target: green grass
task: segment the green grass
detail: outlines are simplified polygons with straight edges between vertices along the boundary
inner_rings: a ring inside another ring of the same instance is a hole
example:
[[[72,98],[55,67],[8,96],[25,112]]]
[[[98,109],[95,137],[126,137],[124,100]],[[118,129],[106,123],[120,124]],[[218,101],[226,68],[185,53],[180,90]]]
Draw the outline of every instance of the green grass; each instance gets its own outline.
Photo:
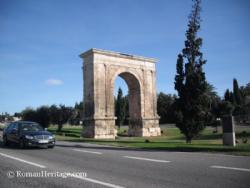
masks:
[[[179,129],[175,128],[162,128],[163,132],[162,136],[158,137],[130,137],[126,136],[128,130],[122,127],[118,132],[118,136],[115,140],[111,139],[99,139],[81,138],[81,126],[75,127],[65,126],[61,132],[56,132],[56,127],[50,127],[49,130],[55,134],[57,140],[60,140],[76,142],[86,142],[105,145],[117,146],[133,148],[141,149],[160,150],[175,151],[206,152],[217,152],[238,155],[243,155],[250,156],[250,127],[244,128],[236,128],[236,136],[238,143],[236,147],[224,146],[222,144],[222,133],[220,129],[217,133],[213,133],[213,129],[209,127],[204,130],[197,138],[193,139],[192,144],[185,144],[185,137],[180,133]],[[246,135],[248,139],[248,143],[242,143],[242,131],[246,131]],[[148,140],[148,142],[145,141]]]
[[[81,126],[64,126],[62,130],[59,132],[57,132],[57,127],[55,126],[50,126],[48,130],[49,131],[56,135],[59,139],[61,137],[62,139],[66,138],[64,139],[71,138],[69,139],[75,138],[79,138],[81,136],[81,132],[82,128]]]

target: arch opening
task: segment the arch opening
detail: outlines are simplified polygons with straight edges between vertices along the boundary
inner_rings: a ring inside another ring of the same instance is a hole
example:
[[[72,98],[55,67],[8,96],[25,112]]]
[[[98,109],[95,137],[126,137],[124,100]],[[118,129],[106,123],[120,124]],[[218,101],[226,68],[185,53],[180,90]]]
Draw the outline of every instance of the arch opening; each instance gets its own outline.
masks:
[[[132,129],[140,125],[142,123],[134,123],[132,122],[137,122],[141,120],[141,87],[138,78],[131,73],[129,72],[122,72],[115,76],[113,86],[116,90],[115,92],[117,93],[115,97],[117,97],[118,92],[117,85],[117,79],[118,81],[119,86],[124,89],[125,93],[123,93],[123,100],[127,100],[125,105],[127,105],[125,108],[125,116],[124,124],[128,125],[129,129],[128,133],[130,134]],[[114,114],[116,117],[118,119],[116,111],[116,102],[117,98],[115,99],[113,103]],[[119,127],[120,127],[118,120],[115,124]]]
[[[123,93],[123,96],[128,98],[128,114],[125,114],[128,116],[127,119],[136,119],[141,118],[141,96],[140,98],[141,91],[140,93],[141,88],[140,84],[138,80],[132,73],[127,72],[123,72],[119,74],[118,74],[115,79],[116,80],[120,78],[121,78],[120,80],[124,81],[122,84],[127,86],[127,88],[123,86],[122,89],[124,89],[125,93]],[[114,86],[116,83],[115,81]],[[117,96],[118,95],[114,96],[117,97]]]
[[[125,81],[128,87],[128,92],[129,110],[129,118],[132,119],[136,119],[141,117],[141,105],[140,88],[140,84],[136,77],[133,74],[126,72],[119,74],[119,77],[123,78]]]

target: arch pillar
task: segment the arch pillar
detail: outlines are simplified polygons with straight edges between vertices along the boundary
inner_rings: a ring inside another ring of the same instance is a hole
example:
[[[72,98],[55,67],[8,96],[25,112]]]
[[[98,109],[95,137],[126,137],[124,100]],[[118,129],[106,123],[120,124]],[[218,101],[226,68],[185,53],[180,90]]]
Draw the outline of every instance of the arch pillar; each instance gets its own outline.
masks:
[[[114,105],[114,82],[116,77],[120,76],[125,80],[128,85],[129,91],[129,117],[130,115],[129,124],[129,129],[128,134],[132,136],[159,136],[161,133],[159,125],[159,118],[156,111],[156,97],[155,74],[155,61],[154,59],[107,51],[96,49],[92,49],[80,55],[80,57],[84,60],[83,64],[84,86],[84,126],[82,134],[84,137],[99,138],[115,138],[117,132],[115,124]]]

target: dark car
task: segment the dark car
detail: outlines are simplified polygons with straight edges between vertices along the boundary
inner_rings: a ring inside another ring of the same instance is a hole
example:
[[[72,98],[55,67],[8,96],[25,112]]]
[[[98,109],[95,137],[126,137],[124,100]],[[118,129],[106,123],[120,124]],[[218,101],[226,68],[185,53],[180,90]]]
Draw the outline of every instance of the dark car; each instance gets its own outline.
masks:
[[[40,146],[52,148],[55,146],[55,136],[51,133],[43,129],[38,123],[27,121],[18,121],[10,123],[4,130],[3,133],[3,145],[7,146],[10,142],[18,144],[20,148],[24,148],[34,146]]]

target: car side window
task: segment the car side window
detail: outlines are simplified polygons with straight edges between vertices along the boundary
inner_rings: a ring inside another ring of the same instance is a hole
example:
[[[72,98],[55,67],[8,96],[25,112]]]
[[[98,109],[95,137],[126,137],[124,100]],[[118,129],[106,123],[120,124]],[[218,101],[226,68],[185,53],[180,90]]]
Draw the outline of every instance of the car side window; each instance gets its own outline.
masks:
[[[13,132],[11,131],[15,129],[17,130],[18,126],[17,127],[17,123],[14,123],[9,127],[8,132],[9,133]]]
[[[9,132],[12,128],[14,124],[15,123],[10,123],[12,124],[8,124],[10,125],[6,128],[6,132]]]
[[[17,126],[18,134],[21,130],[22,123],[21,125],[21,123],[17,123],[16,122]]]
[[[14,129],[18,130],[18,124],[16,123],[14,123],[12,129],[13,130]]]

